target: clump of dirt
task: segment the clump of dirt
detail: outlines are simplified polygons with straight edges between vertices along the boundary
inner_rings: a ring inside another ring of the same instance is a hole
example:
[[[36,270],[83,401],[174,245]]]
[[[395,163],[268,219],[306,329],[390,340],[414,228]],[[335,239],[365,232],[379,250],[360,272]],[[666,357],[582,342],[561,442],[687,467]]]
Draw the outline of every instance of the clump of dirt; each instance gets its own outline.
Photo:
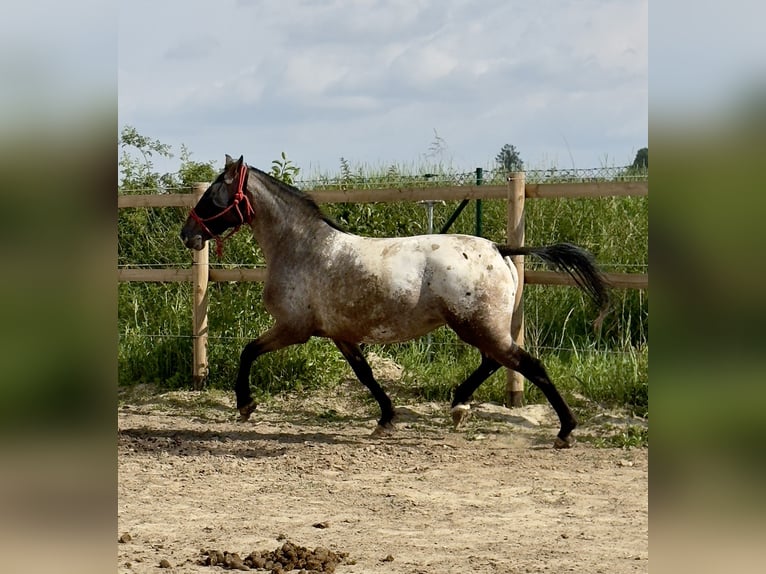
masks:
[[[348,552],[336,552],[323,547],[318,547],[313,550],[296,544],[287,540],[282,546],[272,551],[253,551],[246,558],[242,559],[239,554],[217,550],[204,550],[197,564],[207,566],[216,566],[232,570],[247,570],[256,569],[269,571],[273,574],[282,574],[294,570],[298,570],[300,574],[334,573],[337,566],[343,563],[353,564],[348,559]]]
[[[373,352],[369,352],[367,355],[367,359],[370,366],[378,379],[392,381],[398,381],[402,379],[404,370],[402,366],[397,363],[393,360],[387,357],[382,357]]]

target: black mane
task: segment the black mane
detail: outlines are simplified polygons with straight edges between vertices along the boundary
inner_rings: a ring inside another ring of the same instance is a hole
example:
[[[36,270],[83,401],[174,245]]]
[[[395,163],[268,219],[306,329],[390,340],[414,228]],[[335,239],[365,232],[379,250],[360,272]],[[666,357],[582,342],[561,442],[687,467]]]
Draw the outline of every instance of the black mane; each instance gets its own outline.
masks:
[[[248,169],[253,171],[262,176],[275,185],[280,192],[286,194],[289,199],[296,201],[300,204],[313,216],[323,221],[333,228],[345,233],[347,231],[330,217],[323,212],[315,201],[309,195],[297,188],[288,184],[257,168],[247,165]]]

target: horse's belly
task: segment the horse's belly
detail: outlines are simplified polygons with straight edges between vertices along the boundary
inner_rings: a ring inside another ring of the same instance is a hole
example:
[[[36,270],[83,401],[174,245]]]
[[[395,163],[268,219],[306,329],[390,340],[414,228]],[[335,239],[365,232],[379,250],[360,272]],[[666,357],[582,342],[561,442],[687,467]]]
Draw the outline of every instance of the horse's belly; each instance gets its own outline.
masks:
[[[440,312],[428,306],[420,305],[415,302],[387,298],[364,302],[349,298],[329,307],[322,304],[322,312],[317,317],[320,326],[320,334],[331,338],[373,344],[380,344],[406,341],[425,334],[445,323]]]
[[[420,317],[418,321],[408,321],[403,319],[388,321],[382,321],[371,325],[367,328],[365,333],[359,335],[360,342],[371,344],[381,344],[401,342],[407,341],[424,335],[438,327],[444,324],[443,319],[434,317],[428,320]]]

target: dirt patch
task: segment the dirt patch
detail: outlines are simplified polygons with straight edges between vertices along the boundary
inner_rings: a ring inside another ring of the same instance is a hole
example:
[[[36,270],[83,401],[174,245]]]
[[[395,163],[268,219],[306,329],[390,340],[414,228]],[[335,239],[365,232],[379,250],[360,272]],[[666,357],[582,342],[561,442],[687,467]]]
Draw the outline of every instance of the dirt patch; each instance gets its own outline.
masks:
[[[119,515],[118,572],[158,572],[161,566],[171,572],[206,573],[221,571],[222,564],[205,565],[212,552],[254,558],[253,550],[285,548],[321,549],[329,556],[343,556],[334,567],[336,573],[579,572],[627,573],[648,571],[648,449],[598,448],[582,439],[572,450],[553,450],[556,420],[550,408],[538,405],[512,410],[481,404],[463,431],[453,432],[447,404],[429,403],[400,407],[396,434],[382,439],[368,437],[376,423],[375,410],[364,395],[343,386],[340,391],[309,398],[286,398],[259,407],[248,423],[238,423],[231,396],[218,392],[123,393],[118,414]],[[586,426],[575,433],[584,436],[605,431]]]

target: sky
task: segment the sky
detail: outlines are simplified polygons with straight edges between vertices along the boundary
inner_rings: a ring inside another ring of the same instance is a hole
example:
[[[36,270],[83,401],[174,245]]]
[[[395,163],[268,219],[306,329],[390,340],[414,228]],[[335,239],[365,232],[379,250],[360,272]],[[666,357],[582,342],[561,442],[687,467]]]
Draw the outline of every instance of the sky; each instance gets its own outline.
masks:
[[[283,150],[305,175],[337,173],[342,156],[353,166],[417,166],[437,162],[459,171],[491,166],[504,143],[516,146],[527,168],[584,168],[631,164],[638,149],[648,145],[648,9],[646,0],[542,0],[535,2],[499,0],[342,0],[310,1],[224,0],[213,2],[198,0],[119,0],[118,99],[119,126],[134,126],[141,134],[171,145],[177,156],[183,143],[197,161],[213,161],[220,168],[225,154],[243,155],[248,164],[267,169]],[[179,159],[155,162],[160,171],[178,169]]]

